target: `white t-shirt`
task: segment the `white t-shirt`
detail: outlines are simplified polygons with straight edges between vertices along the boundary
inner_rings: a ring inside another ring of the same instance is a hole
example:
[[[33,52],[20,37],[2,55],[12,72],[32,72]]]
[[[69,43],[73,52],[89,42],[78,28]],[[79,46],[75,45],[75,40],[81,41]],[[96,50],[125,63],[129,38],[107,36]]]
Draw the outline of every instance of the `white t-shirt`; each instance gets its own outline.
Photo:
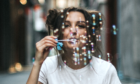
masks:
[[[115,68],[112,64],[105,61],[101,59],[97,58],[93,56],[92,59],[91,63],[80,69],[75,70],[65,65],[61,58],[61,56],[53,56],[51,57],[47,57],[45,61],[43,62],[40,72],[38,81],[42,82],[44,84],[121,84],[121,83],[117,75],[116,69]]]

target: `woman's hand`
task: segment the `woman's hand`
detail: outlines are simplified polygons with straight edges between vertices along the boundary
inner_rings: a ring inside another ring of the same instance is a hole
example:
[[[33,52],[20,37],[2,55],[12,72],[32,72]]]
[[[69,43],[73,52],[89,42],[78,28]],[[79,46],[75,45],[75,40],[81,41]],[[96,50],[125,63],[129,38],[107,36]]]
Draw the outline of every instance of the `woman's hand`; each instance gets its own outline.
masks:
[[[55,41],[56,37],[52,36],[47,36],[43,38],[43,39],[36,43],[36,49],[35,62],[41,65],[47,56],[48,56],[50,49],[51,48],[55,47],[57,45],[57,41]]]

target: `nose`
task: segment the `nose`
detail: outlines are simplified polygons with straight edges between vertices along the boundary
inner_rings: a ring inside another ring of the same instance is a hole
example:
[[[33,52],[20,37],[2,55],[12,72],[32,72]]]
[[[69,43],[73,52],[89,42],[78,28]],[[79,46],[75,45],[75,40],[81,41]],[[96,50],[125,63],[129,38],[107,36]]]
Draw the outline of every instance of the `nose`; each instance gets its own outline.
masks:
[[[70,31],[73,35],[77,35],[77,28],[71,28]]]

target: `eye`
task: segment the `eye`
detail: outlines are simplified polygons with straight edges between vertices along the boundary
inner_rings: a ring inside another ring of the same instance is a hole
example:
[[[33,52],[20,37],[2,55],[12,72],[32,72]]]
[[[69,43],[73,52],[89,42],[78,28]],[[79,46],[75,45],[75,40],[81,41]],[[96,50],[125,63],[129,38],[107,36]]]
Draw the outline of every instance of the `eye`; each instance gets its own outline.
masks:
[[[65,25],[65,28],[69,27],[71,25]]]
[[[86,28],[86,26],[84,25],[78,25],[79,28]]]

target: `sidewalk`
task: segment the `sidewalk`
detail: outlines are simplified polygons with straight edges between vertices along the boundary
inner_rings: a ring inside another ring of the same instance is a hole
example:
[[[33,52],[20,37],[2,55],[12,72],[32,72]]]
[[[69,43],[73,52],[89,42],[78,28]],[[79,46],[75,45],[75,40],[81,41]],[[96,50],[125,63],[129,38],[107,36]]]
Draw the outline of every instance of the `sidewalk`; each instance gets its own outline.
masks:
[[[3,73],[0,73],[0,84],[26,84],[28,78],[31,70],[32,69],[32,65],[29,65],[31,66],[23,67],[23,71],[22,72],[12,73],[7,73],[9,72],[5,73],[7,72]],[[139,82],[135,83],[130,82],[132,83],[125,81],[123,81],[122,84],[140,84]]]
[[[29,76],[32,66],[26,66],[28,67],[24,67],[23,70],[23,71],[15,73],[7,73],[9,72],[5,73],[7,72],[3,73],[0,73],[0,84],[26,84],[26,82]]]

